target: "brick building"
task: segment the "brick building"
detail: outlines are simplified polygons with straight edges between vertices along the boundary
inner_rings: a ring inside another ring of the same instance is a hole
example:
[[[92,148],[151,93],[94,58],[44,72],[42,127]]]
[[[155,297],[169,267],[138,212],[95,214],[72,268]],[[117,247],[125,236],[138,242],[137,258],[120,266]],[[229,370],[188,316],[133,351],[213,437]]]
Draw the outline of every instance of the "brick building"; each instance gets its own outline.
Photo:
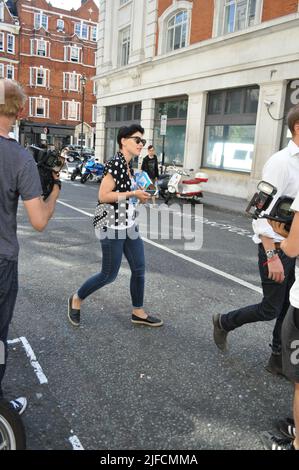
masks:
[[[299,102],[299,63],[297,41],[299,22],[298,0],[119,0],[113,1],[101,0],[96,82],[101,99],[98,103],[97,118],[97,138],[96,153],[103,160],[109,157],[116,148],[116,132],[121,123],[139,122],[145,127],[147,140],[155,146],[159,156],[162,151],[162,138],[160,134],[161,115],[168,115],[165,147],[166,164],[174,160],[189,168],[203,168],[210,175],[206,188],[216,193],[246,197],[251,194],[261,175],[261,169],[270,155],[284,145],[289,137],[283,117],[290,107]]]
[[[95,135],[94,131],[96,108],[95,88],[92,79],[95,74],[95,67],[99,10],[93,0],[82,1],[80,8],[70,11],[53,7],[50,3],[44,0],[10,0],[10,7],[16,9],[19,22],[19,32],[18,45],[16,51],[19,55],[19,71],[15,76],[23,86],[27,94],[28,98],[20,123],[20,141],[23,145],[27,143],[41,144],[44,140],[58,147],[62,147],[68,144],[81,144],[81,122],[83,117],[83,146],[93,147]],[[86,86],[83,85],[82,76],[86,76]],[[84,95],[83,115],[82,117],[83,91]]]

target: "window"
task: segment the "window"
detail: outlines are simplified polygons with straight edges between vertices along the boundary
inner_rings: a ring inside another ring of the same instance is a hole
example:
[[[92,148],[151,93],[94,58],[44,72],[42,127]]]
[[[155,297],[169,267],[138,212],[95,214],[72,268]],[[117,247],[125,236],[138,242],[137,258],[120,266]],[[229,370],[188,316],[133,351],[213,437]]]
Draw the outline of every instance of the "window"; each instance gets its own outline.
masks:
[[[46,56],[46,42],[42,40],[37,40],[37,47],[36,54],[39,56]]]
[[[80,75],[75,72],[69,73],[70,72],[65,72],[63,75],[63,89],[69,91],[79,91]]]
[[[97,96],[95,95],[97,95],[97,85],[96,81],[93,81],[93,95]]]
[[[29,100],[29,116],[34,117],[45,118],[49,118],[49,100],[48,98],[44,98],[42,96],[38,97],[30,97]]]
[[[81,48],[80,48],[76,46],[65,46],[64,49],[64,60],[68,62],[79,63],[81,62]]]
[[[42,12],[37,12],[39,13],[35,13],[34,20],[34,28],[36,29],[40,29],[42,26],[46,31],[48,28],[48,16],[46,15]]]
[[[187,98],[185,96],[172,99],[157,100],[155,110],[154,137],[154,145],[158,155],[162,155],[163,143],[163,138],[160,133],[161,121],[161,115],[167,115],[167,133],[165,137],[165,163],[171,163],[175,160],[177,165],[183,165],[184,159],[187,120],[188,102]]]
[[[257,7],[257,0],[225,0],[224,8],[223,21],[223,34],[233,33],[233,32],[242,30],[246,28],[255,24]]]
[[[42,40],[44,39],[31,39],[31,55],[33,55],[43,57],[49,57],[50,53],[50,43],[47,41]]]
[[[4,51],[4,33],[2,32],[0,32],[0,51]]]
[[[65,120],[69,120],[80,121],[80,113],[81,103],[73,100],[71,101],[63,101],[62,104],[62,119]]]
[[[0,62],[0,78],[5,78],[4,73],[4,64],[1,64]]]
[[[81,23],[75,23],[74,30],[74,32],[79,38],[84,39],[88,39],[88,30],[89,28],[87,24],[83,22],[79,22]]]
[[[222,91],[210,92],[208,97],[204,149],[204,166],[211,168],[228,170],[232,171],[249,172],[251,171],[254,146],[256,119],[259,96],[259,88],[255,86],[253,87],[230,89]]]
[[[6,77],[7,79],[11,79],[14,80],[14,66],[12,65],[7,65]]]
[[[91,41],[92,41],[96,42],[97,40],[97,26],[93,26],[90,28],[91,34],[90,32],[91,36]]]
[[[120,32],[120,66],[124,66],[128,64],[129,63],[130,47],[130,27],[129,27],[121,31]]]
[[[114,154],[118,147],[117,142],[117,137],[118,131],[121,126],[129,126],[134,123],[140,124],[141,116],[141,105],[140,101],[135,103],[125,104],[115,106],[111,106],[106,108],[106,121],[105,128],[106,126],[105,141],[105,159],[109,159]],[[129,121],[125,121],[125,117],[129,118]]]
[[[185,11],[181,11],[175,15],[168,21],[167,30],[167,52],[168,52],[185,47],[187,42],[188,13]]]
[[[64,20],[60,19],[58,19],[57,22],[57,31],[62,32],[64,31]]]
[[[30,67],[30,86],[49,87],[50,85],[50,70],[42,67]]]
[[[4,3],[5,2],[1,1],[0,6],[0,21],[4,21]]]
[[[14,54],[15,50],[15,39],[14,35],[10,34],[8,34],[7,37],[7,52],[10,53]]]
[[[94,105],[93,103],[92,108],[92,122],[96,123],[94,122],[96,122],[97,112],[97,105]]]

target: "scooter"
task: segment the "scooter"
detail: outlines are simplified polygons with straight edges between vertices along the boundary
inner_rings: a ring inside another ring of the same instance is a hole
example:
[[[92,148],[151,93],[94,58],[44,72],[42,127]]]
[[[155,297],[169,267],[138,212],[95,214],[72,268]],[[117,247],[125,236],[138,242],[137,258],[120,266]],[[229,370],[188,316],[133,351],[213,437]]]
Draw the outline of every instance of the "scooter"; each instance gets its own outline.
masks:
[[[11,409],[9,403],[2,399],[0,402],[0,450],[24,450],[26,447],[26,439],[24,427],[22,421],[20,417],[15,411]]]
[[[172,166],[168,166],[165,173],[160,176],[157,182],[160,194],[167,204],[171,197],[176,197],[183,199],[190,200],[192,204],[200,203],[203,196],[201,185],[201,183],[208,181],[208,175],[202,172],[198,172],[194,174],[194,170],[187,170],[176,166],[174,161]]]
[[[79,176],[80,178],[82,177],[82,173],[84,162],[79,162],[76,166],[71,175],[71,181],[75,181],[76,177]]]
[[[87,180],[98,182],[100,182],[103,176],[104,169],[104,165],[100,163],[99,163],[97,159],[89,159],[85,165],[85,170],[81,177],[81,184],[85,184]]]

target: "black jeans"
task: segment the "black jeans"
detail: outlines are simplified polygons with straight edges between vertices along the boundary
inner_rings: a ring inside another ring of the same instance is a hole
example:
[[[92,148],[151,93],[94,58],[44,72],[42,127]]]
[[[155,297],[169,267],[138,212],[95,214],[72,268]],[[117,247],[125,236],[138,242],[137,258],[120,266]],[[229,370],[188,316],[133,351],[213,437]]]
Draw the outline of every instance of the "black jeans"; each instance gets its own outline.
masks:
[[[295,279],[295,259],[287,256],[281,251],[278,253],[284,268],[285,278],[283,283],[278,283],[268,278],[268,269],[267,265],[263,266],[267,259],[263,245],[259,243],[258,248],[258,262],[263,292],[263,298],[261,303],[249,306],[236,310],[230,312],[221,316],[220,320],[222,328],[227,331],[231,331],[245,324],[260,321],[269,321],[277,318],[273,332],[272,349],[274,353],[281,353],[281,327],[284,319],[289,307],[289,291]]]
[[[1,385],[5,373],[7,358],[7,339],[9,327],[12,317],[16,300],[18,289],[18,262],[0,258],[0,335],[1,347],[4,343],[5,357],[0,357],[0,397],[4,396]]]

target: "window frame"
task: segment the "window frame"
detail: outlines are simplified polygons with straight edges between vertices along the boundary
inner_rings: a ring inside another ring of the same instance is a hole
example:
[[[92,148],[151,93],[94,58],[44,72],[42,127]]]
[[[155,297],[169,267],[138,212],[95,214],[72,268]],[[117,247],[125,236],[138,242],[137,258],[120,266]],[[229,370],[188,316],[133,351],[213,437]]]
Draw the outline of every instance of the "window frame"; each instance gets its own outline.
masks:
[[[43,118],[49,118],[49,114],[50,102],[49,98],[46,98],[40,95],[41,96],[35,97],[29,97],[29,115],[30,117]],[[37,100],[42,100],[43,102],[43,111],[44,109],[43,115],[37,114]]]
[[[73,100],[63,100],[62,103],[62,120],[71,121],[80,121],[81,113],[81,102],[80,102]],[[70,104],[74,105],[75,103],[76,107],[76,119],[71,117],[70,116],[70,111],[69,113],[70,108]]]
[[[38,30],[42,28],[44,28],[47,32],[48,30],[48,22],[49,18],[41,9],[41,11],[34,13],[34,29]],[[46,27],[43,23],[43,19],[46,18]],[[39,19],[39,20],[36,19],[40,18]]]
[[[207,163],[208,155],[206,155],[206,137],[210,127],[223,127],[224,134],[227,134],[228,128],[233,127],[238,127],[255,126],[255,132],[256,130],[256,126],[259,98],[260,100],[260,87],[256,84],[243,87],[238,87],[216,90],[211,90],[208,94],[207,98],[203,145],[202,160],[202,167],[218,171],[226,171],[245,174],[250,174],[252,170],[252,166],[249,170],[240,168],[227,168],[222,166],[214,166]],[[240,90],[241,94],[240,105],[240,111],[237,113],[227,113],[226,110],[227,97],[231,92]],[[246,102],[249,90],[258,90],[257,108],[255,112],[246,112]],[[221,100],[220,113],[209,113],[209,109],[211,97],[212,97],[218,94],[222,96]],[[224,141],[225,143],[229,143],[228,141]]]
[[[8,32],[7,37],[7,45],[6,43],[7,49],[7,53],[11,54],[15,54],[15,38],[14,34],[9,34]],[[12,38],[12,50],[9,50],[9,38]]]
[[[1,1],[0,6],[0,22],[4,22],[5,18],[5,6],[3,1]]]
[[[168,53],[176,51],[184,48],[187,46],[188,26],[189,21],[188,20],[188,12],[185,10],[181,10],[170,17],[167,22],[166,43],[166,53]],[[176,24],[175,21],[176,17],[182,13],[186,13],[186,19],[185,21],[180,23],[181,24]],[[180,28],[180,47],[179,47],[175,49],[175,42],[176,32],[177,28]],[[173,31],[172,44],[171,48],[169,48],[169,39],[170,31]],[[183,26],[186,25],[185,41],[185,45],[182,45],[183,37]],[[169,26],[169,24],[172,19],[174,19],[174,24],[173,26]]]
[[[5,34],[4,32],[0,32],[0,36],[2,37],[2,48],[0,48],[0,52],[5,52]]]
[[[172,3],[163,13],[158,19],[159,27],[158,50],[158,55],[174,53],[178,52],[187,48],[190,44],[191,31],[192,23],[192,16],[193,2],[188,1],[184,0],[178,0]],[[177,49],[170,51],[167,50],[168,30],[167,24],[171,19],[171,18],[183,11],[186,11],[187,15],[186,45],[182,48]]]
[[[262,19],[263,4],[263,0],[256,0],[255,16],[252,24],[247,26],[243,29],[234,30],[234,32],[230,32],[226,33],[224,32],[225,18],[225,10],[227,1],[235,2],[240,0],[218,0],[215,4],[214,18],[213,25],[213,32],[212,36],[215,37],[221,36],[225,36],[229,34],[237,34],[247,30],[247,29],[257,25],[261,23]],[[248,2],[251,0],[247,0]]]
[[[80,74],[79,74],[75,71],[71,72],[63,72],[63,90],[65,91],[80,92]],[[71,77],[73,77],[75,79],[76,83],[76,88],[72,88],[71,85]]]
[[[119,30],[119,57],[118,61],[120,67],[124,67],[128,65],[130,60],[131,46],[131,40],[132,42],[131,33],[131,25],[130,25]],[[125,43],[124,38],[126,32],[128,32],[127,37],[128,40]],[[124,52],[124,47],[127,47],[127,50],[125,51],[125,55],[124,57],[123,50]]]
[[[58,32],[63,32],[64,30],[64,25],[65,27],[64,20],[60,18],[58,20],[57,18],[56,28]],[[62,28],[60,25],[59,27],[59,22],[62,23]]]
[[[14,80],[15,74],[15,68],[13,64],[7,64],[6,67],[6,77],[7,79],[11,79]],[[8,72],[9,68],[12,72],[11,77],[8,76]]]

